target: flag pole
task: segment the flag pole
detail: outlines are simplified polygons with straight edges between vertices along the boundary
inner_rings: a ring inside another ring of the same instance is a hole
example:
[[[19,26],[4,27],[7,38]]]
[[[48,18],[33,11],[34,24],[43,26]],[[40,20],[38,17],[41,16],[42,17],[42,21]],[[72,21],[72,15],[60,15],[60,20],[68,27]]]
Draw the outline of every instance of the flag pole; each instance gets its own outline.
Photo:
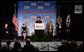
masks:
[[[14,8],[15,8],[14,14],[16,15],[16,4],[14,4]]]
[[[18,33],[18,19],[16,17],[16,4],[14,4],[14,9],[15,7],[13,17],[12,21],[15,27],[15,29]]]

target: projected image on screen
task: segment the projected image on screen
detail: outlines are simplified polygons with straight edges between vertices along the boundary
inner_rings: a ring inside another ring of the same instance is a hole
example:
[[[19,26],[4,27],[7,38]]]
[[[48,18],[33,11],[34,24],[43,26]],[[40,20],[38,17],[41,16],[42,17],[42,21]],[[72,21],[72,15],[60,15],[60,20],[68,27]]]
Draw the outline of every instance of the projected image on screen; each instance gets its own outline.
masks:
[[[21,34],[25,32],[27,36],[31,36],[36,35],[36,32],[42,30],[43,32],[44,33],[48,35],[49,33],[53,35],[53,36],[56,35],[55,31],[56,33],[55,29],[56,31],[56,25],[55,27],[56,21],[56,2],[54,1],[18,1],[18,20],[19,28],[19,32],[18,36],[22,36],[24,34]]]

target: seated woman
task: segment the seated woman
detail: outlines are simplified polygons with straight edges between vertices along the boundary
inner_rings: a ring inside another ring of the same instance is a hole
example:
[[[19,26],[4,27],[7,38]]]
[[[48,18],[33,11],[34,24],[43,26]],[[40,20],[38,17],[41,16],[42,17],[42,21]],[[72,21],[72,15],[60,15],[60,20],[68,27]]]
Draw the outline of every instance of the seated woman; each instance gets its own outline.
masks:
[[[24,38],[25,39],[26,39],[27,33],[27,28],[25,24],[24,23],[22,29],[21,27],[22,35]]]

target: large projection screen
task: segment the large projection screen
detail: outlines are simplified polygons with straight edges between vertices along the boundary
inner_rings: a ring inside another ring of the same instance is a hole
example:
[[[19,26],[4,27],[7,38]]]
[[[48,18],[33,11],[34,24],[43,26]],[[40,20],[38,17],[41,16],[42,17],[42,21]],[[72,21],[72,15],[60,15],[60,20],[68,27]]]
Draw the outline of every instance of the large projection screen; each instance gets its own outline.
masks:
[[[56,17],[57,13],[55,12],[57,12],[56,8],[57,10],[56,1],[18,1],[18,6],[17,4],[18,10],[17,8],[18,14],[18,20],[19,28],[19,32],[18,36],[23,36],[21,34],[21,30],[23,23],[27,25],[25,26],[29,29],[27,30],[28,34],[27,36],[32,36],[32,34],[36,33],[34,32],[35,30],[34,26],[38,16],[40,16],[42,21],[44,24],[44,29],[46,32],[46,24],[50,22],[51,21],[52,21],[53,29],[53,36],[56,35],[56,25],[55,27],[56,21]]]

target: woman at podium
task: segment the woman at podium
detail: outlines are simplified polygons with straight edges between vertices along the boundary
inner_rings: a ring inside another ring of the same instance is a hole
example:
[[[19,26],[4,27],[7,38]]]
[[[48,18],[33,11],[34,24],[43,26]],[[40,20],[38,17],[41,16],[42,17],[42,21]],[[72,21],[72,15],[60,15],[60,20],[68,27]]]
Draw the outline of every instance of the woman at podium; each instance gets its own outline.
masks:
[[[42,41],[42,38],[44,30],[36,30],[35,28],[35,34],[37,37],[37,41]],[[39,16],[38,15],[37,20],[35,23],[42,23],[41,17]]]

